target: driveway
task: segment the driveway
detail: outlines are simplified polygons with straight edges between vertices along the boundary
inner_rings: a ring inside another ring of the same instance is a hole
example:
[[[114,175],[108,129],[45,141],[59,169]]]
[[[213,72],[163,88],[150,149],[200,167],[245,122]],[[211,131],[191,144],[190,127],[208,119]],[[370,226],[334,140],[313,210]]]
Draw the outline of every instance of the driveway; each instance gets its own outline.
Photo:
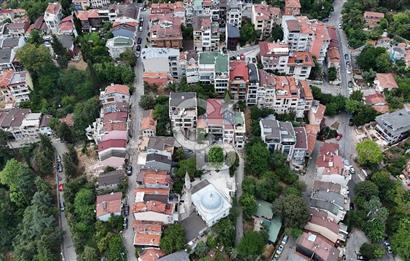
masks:
[[[369,242],[369,241],[365,235],[361,230],[353,229],[349,235],[349,237],[347,240],[345,250],[346,260],[349,261],[356,261],[357,259],[357,253],[359,253],[360,248],[363,243]]]

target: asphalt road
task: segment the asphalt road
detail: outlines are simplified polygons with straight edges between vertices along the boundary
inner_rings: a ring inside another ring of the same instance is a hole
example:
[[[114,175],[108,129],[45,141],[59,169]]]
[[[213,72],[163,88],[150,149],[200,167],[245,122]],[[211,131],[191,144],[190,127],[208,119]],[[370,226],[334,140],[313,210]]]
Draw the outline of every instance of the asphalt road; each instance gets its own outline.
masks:
[[[61,253],[63,261],[73,261],[77,260],[73,241],[71,232],[64,211],[59,211],[60,215],[60,227],[63,232],[62,253]],[[66,145],[60,141],[52,138],[52,143],[56,151],[56,153],[62,157],[68,151]],[[63,167],[63,172],[56,174],[61,178],[59,183],[65,184],[66,180],[64,166]],[[64,205],[64,192],[58,192],[59,204],[59,210],[62,203]]]
[[[240,152],[238,153],[239,157],[239,167],[237,168],[236,175],[237,190],[236,195],[238,202],[242,194],[242,184],[244,177],[244,161],[243,157]],[[236,222],[236,245],[238,245],[243,236],[243,212],[241,207]]]
[[[127,190],[128,203],[131,207],[135,199],[136,178],[139,171],[139,167],[137,163],[138,159],[138,149],[137,147],[139,134],[139,130],[143,109],[138,105],[141,97],[144,93],[143,72],[143,67],[142,60],[138,57],[135,69],[134,91],[130,101],[131,104],[130,123],[129,127],[133,135],[128,144],[128,152],[133,169],[133,174],[128,177],[128,192]],[[134,219],[131,210],[128,219],[128,228],[123,232],[124,244],[127,250],[128,261],[136,261],[137,259],[135,255],[135,248],[133,244],[133,240],[134,234],[132,226]],[[144,20],[143,31],[138,33],[137,37],[142,37],[141,49],[145,46],[148,28],[147,11],[140,13]]]

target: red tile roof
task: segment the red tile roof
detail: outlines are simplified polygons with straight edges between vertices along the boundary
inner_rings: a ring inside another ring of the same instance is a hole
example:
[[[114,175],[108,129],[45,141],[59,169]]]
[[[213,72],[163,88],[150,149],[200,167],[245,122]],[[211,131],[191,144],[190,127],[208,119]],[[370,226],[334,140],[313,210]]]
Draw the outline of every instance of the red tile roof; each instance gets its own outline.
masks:
[[[208,99],[207,101],[206,110],[206,114],[208,119],[212,119],[221,120],[223,119],[223,114],[222,116],[223,110],[223,100],[219,99]]]
[[[375,80],[379,81],[380,87],[384,89],[389,89],[389,90],[393,89],[398,88],[398,86],[394,76],[392,73],[378,73],[376,74],[376,78]]]
[[[282,50],[288,49],[288,45],[287,43],[277,42],[279,43],[273,42],[269,42],[263,41],[265,42],[259,42],[260,52],[260,56],[266,57],[267,56],[271,56],[275,55],[275,49],[284,49]]]
[[[103,215],[121,212],[121,206],[122,202],[121,201],[122,197],[122,193],[121,192],[117,192],[117,193],[108,194],[97,196],[96,201],[96,216],[99,217],[103,216]]]
[[[132,211],[133,213],[146,212],[153,212],[171,215],[173,210],[172,205],[163,203],[159,201],[151,200],[152,201],[142,202],[138,202],[134,203],[132,207]]]
[[[367,19],[365,18],[370,18],[374,19],[375,18],[380,18],[378,19],[384,18],[384,13],[378,12],[369,11],[365,11],[364,14],[364,18]]]
[[[301,5],[299,0],[285,0],[285,7],[288,8],[301,8]]]
[[[250,81],[249,80],[249,74],[248,67],[246,62],[242,60],[233,60],[235,61],[230,61],[230,81],[234,81],[236,78],[240,78],[246,82]]]
[[[127,142],[126,140],[118,139],[109,140],[100,142],[98,145],[98,151],[101,152],[107,149],[114,148],[126,148],[127,144]]]
[[[320,260],[327,261],[337,261],[339,257],[339,250],[335,248],[333,243],[322,236],[317,234],[305,232],[303,232],[303,234],[299,237],[297,241],[297,245],[299,245],[315,253],[320,259]]]
[[[139,257],[139,261],[156,261],[161,257],[165,255],[165,254],[162,250],[153,248],[149,248],[151,249],[146,249],[141,253]]]
[[[150,129],[151,129],[155,130],[157,125],[157,121],[153,118],[153,110],[148,110],[142,119],[141,122],[141,130]]]
[[[60,3],[56,2],[57,3],[49,3],[47,7],[45,12],[56,15],[57,14],[58,14],[62,7],[61,7]]]
[[[13,69],[9,69],[2,72],[4,73],[0,75],[0,88],[7,88],[9,85],[10,81],[12,78],[14,74],[14,70]]]
[[[136,190],[135,188],[135,193],[141,193],[153,195],[169,195],[170,190],[169,189],[165,189],[147,188],[137,188]]]
[[[107,94],[118,93],[126,95],[129,95],[129,87],[125,85],[117,84],[112,84],[108,86],[107,86],[105,90],[105,91]]]
[[[313,58],[311,53],[302,51],[303,52],[296,52],[291,56],[289,57],[288,62],[289,65],[302,66],[314,66]]]

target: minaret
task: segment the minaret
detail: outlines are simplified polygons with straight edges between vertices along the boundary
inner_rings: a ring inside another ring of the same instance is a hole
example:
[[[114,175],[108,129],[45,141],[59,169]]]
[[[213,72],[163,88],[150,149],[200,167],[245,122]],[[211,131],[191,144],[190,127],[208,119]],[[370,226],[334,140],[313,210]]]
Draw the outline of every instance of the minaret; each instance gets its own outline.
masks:
[[[187,172],[186,173],[185,177],[184,192],[185,192],[184,199],[184,207],[188,216],[192,213],[192,197],[191,193],[192,187],[191,183],[190,178]]]

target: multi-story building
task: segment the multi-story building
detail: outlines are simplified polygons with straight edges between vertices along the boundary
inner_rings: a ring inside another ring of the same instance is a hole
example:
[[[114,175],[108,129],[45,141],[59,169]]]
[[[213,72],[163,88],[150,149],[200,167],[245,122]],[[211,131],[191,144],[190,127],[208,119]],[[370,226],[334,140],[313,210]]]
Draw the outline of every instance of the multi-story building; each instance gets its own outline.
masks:
[[[242,2],[239,0],[229,0],[227,5],[228,7],[226,21],[227,23],[239,28],[241,27],[242,19]]]
[[[171,122],[173,128],[191,129],[196,127],[197,115],[197,98],[195,92],[171,92],[169,100],[169,115]]]
[[[324,237],[320,235],[310,232],[304,232],[298,239],[296,243],[296,251],[301,255],[307,258],[312,258],[313,256],[316,260],[327,261],[335,261],[339,260],[339,255],[340,251],[330,242]],[[302,260],[306,260],[303,257]]]
[[[257,67],[257,65],[253,63],[249,63],[248,66],[249,75],[248,90],[246,99],[246,103],[248,106],[251,105],[256,105],[257,103],[257,96],[259,85],[259,73]]]
[[[28,17],[23,17],[21,18],[12,19],[14,20],[12,22],[4,25],[4,29],[3,34],[7,34],[10,36],[24,36],[30,25],[30,21]]]
[[[194,46],[197,51],[217,51],[219,48],[220,35],[219,34],[219,26],[218,22],[212,21],[212,16],[195,16],[192,20]]]
[[[272,32],[272,28],[277,25],[281,23],[281,12],[279,8],[264,4],[253,4],[252,7],[251,19],[256,31],[259,31],[261,34],[260,39],[270,37]]]
[[[74,8],[76,11],[81,10],[88,10],[86,9],[90,8],[90,0],[72,0],[72,4]]]
[[[247,88],[249,81],[249,73],[247,63],[243,60],[233,60],[235,61],[230,61],[230,70],[229,75],[230,79],[229,86],[229,92],[235,101],[246,101],[247,92],[248,94]]]
[[[299,170],[303,169],[305,164],[307,153],[308,155],[308,151],[307,136],[306,131],[304,127],[296,127],[294,128],[296,139],[296,141],[293,152],[293,156],[291,160],[291,165],[294,169]]]
[[[182,22],[180,18],[168,15],[166,16],[157,17],[157,19],[150,19],[150,24],[151,22],[149,40],[153,47],[178,48],[182,48],[182,42],[183,38],[182,35],[181,26]]]
[[[312,27],[315,34],[315,36],[311,44],[310,53],[311,51],[312,56],[316,57],[317,61],[321,64],[323,63],[326,58],[331,39],[329,35],[328,30],[325,24],[321,22],[315,21],[317,22],[312,23]]]
[[[288,62],[289,56],[289,48],[287,43],[280,42],[274,43],[276,42],[259,42],[260,51],[259,55],[264,70],[268,70],[273,71],[280,73],[286,73],[287,69]]]
[[[203,129],[204,132],[210,134],[214,140],[221,140],[225,144],[229,144],[239,149],[243,148],[245,144],[245,135],[246,129],[244,113],[239,111],[234,111],[231,104],[225,104],[223,100],[219,99],[208,99],[206,106],[206,114],[201,119],[201,124],[198,123],[198,129]]]
[[[128,50],[132,50],[132,49],[134,45],[134,40],[131,38],[126,37],[122,36],[117,36],[107,40],[106,45],[108,49],[110,56],[114,59],[116,59],[120,57],[120,55]]]
[[[274,151],[278,151],[284,154],[288,161],[292,159],[295,146],[296,142],[296,137],[294,129],[291,122],[281,122],[275,119],[275,118],[272,114],[266,118],[260,120],[261,136],[262,140],[267,144],[268,149]]]
[[[284,15],[291,15],[296,16],[300,15],[300,13],[301,5],[299,0],[285,0]]]
[[[317,172],[318,180],[326,182],[331,182],[339,184],[343,186],[343,187],[347,187],[347,183],[350,181],[351,177],[349,171],[345,169],[343,158],[339,154],[339,145],[334,143],[325,143],[320,147],[319,155],[316,160]]]
[[[118,193],[114,193],[102,195],[97,196],[96,201],[96,217],[98,220],[108,222],[112,215],[113,216],[119,216],[121,215],[122,205],[122,192],[116,192]]]
[[[0,128],[5,131],[10,133],[16,141],[35,142],[37,138],[41,135],[51,135],[52,131],[49,126],[50,116],[39,113],[33,113],[28,109],[13,108],[0,111]]]
[[[229,83],[229,62],[228,55],[223,54],[215,52],[200,52],[199,55],[198,66],[199,80],[201,83],[210,84],[214,85],[215,90],[219,95],[223,95],[228,89]]]
[[[141,56],[144,67],[144,80],[146,74],[156,74],[160,76],[165,74],[175,79],[179,79],[182,75],[182,70],[180,62],[180,54],[179,49],[173,48],[143,48],[141,52]]]
[[[102,27],[104,21],[109,21],[109,12],[108,10],[98,9],[91,9],[87,10],[79,10],[74,13],[75,17],[79,19],[81,24],[81,30],[86,33],[88,32],[92,32],[96,31],[100,28]]]
[[[286,74],[291,75],[292,75],[298,80],[305,80],[309,77],[311,70],[315,65],[312,56],[310,52],[305,51],[303,52],[295,52],[290,56],[289,57],[286,69]]]
[[[101,91],[100,96],[100,100],[102,105],[107,105],[117,103],[121,103],[125,102],[128,103],[129,101],[130,96],[129,91],[129,87],[125,85],[116,84],[112,84],[108,86],[107,86],[104,91]]]
[[[300,51],[308,51],[314,38],[314,31],[312,30],[310,22],[308,18],[304,16],[295,17],[293,16],[282,16],[282,27],[284,35],[283,40],[289,44],[289,48],[291,52]]]
[[[396,143],[407,136],[410,130],[410,110],[406,107],[394,112],[384,114],[377,116],[375,120],[377,124],[375,128],[378,133],[380,134],[382,139],[388,144],[392,144]]]
[[[153,110],[148,110],[143,113],[143,117],[141,121],[140,128],[140,130],[141,136],[146,137],[151,137],[156,136],[156,131],[157,121],[154,119],[153,114]]]
[[[110,0],[90,0],[90,4],[92,8],[99,8],[108,7],[106,6],[110,5]]]
[[[56,34],[58,31],[58,26],[60,23],[63,16],[61,3],[56,2],[54,3],[49,3],[44,14],[44,20],[47,26],[49,32]]]
[[[178,2],[170,3],[151,3],[150,9],[149,20],[152,20],[157,18],[161,16],[172,16],[181,19],[182,23],[185,24],[186,22],[186,13],[184,8],[184,4],[182,2],[176,1]]]
[[[16,105],[18,106],[21,102],[28,101],[29,99],[29,94],[33,87],[32,81],[30,75],[27,71],[23,71],[17,72],[11,69],[4,71],[2,75],[0,75],[0,99],[7,105],[13,106]]]

